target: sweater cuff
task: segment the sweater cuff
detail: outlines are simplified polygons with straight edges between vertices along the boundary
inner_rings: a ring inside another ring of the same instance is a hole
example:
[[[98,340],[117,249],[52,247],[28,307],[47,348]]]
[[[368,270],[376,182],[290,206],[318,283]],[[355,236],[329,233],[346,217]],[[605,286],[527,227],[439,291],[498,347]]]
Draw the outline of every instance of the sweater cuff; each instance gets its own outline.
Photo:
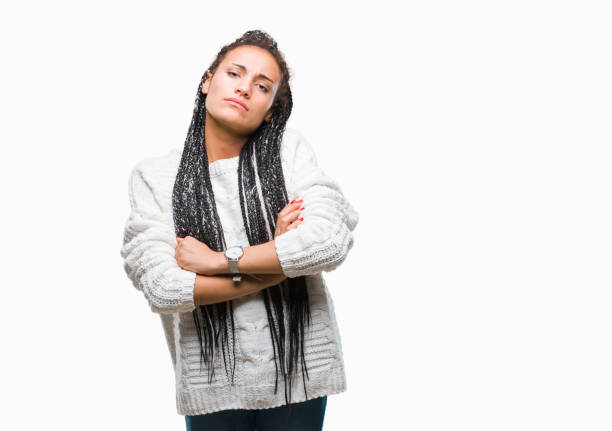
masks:
[[[180,269],[169,274],[160,274],[155,278],[155,271],[149,272],[155,279],[148,279],[144,286],[145,294],[149,301],[152,311],[163,314],[168,313],[193,311],[196,307],[194,301],[194,287],[197,273]]]
[[[348,251],[352,246],[353,242],[353,238],[350,231],[342,224],[338,236],[331,238],[321,243],[310,243],[301,233],[298,228],[289,231],[275,238],[275,245],[278,258],[283,272],[287,277],[292,278],[300,276],[313,275],[318,274],[324,271],[329,271],[333,270],[341,264],[345,258]]]
[[[196,308],[194,300],[194,294],[195,282],[197,275],[195,272],[185,270],[181,270],[179,279],[181,290],[179,297],[180,303],[178,306],[181,310],[186,311],[190,311]]]
[[[283,273],[290,278],[295,277],[299,275],[297,268],[296,262],[302,254],[301,251],[304,248],[299,235],[296,229],[292,229],[276,237],[274,240],[276,250]]]

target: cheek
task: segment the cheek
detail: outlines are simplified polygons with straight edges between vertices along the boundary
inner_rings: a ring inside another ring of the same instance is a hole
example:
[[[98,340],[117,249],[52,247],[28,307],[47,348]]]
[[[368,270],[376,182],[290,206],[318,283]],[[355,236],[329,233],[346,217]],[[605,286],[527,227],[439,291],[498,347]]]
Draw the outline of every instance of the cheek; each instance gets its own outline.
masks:
[[[217,96],[222,99],[226,93],[231,92],[229,93],[233,94],[232,88],[230,88],[230,84],[226,78],[222,76],[218,76],[214,81],[209,84],[208,94],[210,95]]]
[[[271,107],[274,101],[274,97],[272,96],[262,95],[258,101],[257,104],[258,110],[263,112],[264,113],[268,111]]]

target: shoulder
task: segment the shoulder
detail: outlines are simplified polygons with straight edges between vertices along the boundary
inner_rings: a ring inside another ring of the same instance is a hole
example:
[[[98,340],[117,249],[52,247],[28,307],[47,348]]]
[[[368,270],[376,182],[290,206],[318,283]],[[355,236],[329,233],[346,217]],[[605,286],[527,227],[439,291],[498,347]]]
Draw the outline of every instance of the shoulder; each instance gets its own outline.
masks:
[[[286,127],[283,135],[280,148],[281,158],[287,161],[292,160],[295,149],[300,138],[300,134],[298,130],[290,127]]]
[[[296,162],[296,159],[305,159],[303,158],[311,159],[316,162],[316,159],[314,151],[311,145],[302,132],[294,128],[286,127],[283,137],[281,147],[281,156],[284,160],[292,165]]]
[[[133,166],[131,176],[138,175],[148,182],[153,186],[156,182],[164,179],[169,176],[175,175],[179,165],[182,153],[182,150],[176,149],[173,148],[164,154],[151,156],[146,157],[140,160]]]
[[[163,213],[167,212],[167,208],[171,199],[172,188],[180,160],[181,155],[181,151],[173,149],[164,154],[146,157],[137,162],[133,167],[129,176],[129,185],[128,187],[130,200],[132,207],[142,210],[159,212],[160,208]]]

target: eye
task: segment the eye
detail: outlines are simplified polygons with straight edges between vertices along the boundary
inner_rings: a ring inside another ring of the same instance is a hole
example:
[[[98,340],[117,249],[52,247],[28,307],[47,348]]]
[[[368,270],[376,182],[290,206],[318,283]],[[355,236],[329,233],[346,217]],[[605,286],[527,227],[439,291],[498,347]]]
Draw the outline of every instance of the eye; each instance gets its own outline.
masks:
[[[269,89],[263,85],[262,84],[258,84],[259,88],[265,93],[269,92]],[[239,74],[233,71],[227,71],[227,73],[231,76],[239,76]]]

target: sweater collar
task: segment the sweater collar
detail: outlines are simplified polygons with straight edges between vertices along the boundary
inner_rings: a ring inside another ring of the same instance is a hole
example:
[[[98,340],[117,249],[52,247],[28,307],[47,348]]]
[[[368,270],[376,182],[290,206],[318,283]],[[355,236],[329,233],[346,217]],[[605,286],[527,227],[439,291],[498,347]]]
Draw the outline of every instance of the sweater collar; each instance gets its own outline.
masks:
[[[215,177],[231,171],[235,172],[237,170],[237,166],[239,159],[239,155],[229,158],[219,159],[209,164],[209,173],[210,177]]]

